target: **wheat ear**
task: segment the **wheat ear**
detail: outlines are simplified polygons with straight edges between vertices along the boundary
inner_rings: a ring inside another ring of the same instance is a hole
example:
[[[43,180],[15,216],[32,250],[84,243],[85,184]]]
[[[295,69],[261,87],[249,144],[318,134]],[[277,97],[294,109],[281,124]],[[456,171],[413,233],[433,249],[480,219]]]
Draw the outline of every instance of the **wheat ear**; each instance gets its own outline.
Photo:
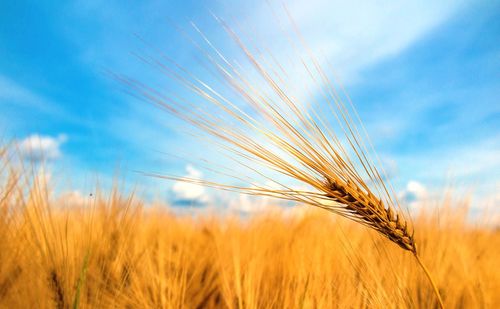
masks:
[[[159,177],[184,181],[254,195],[269,196],[300,202],[325,209],[373,229],[405,250],[412,252],[431,283],[440,305],[444,307],[438,290],[430,274],[419,258],[411,226],[401,210],[393,191],[368,156],[370,147],[363,140],[362,125],[352,105],[344,105],[344,100],[350,101],[345,93],[339,94],[315,57],[309,52],[307,57],[297,54],[305,70],[304,78],[310,78],[319,88],[322,95],[321,99],[330,109],[332,118],[336,120],[337,126],[332,125],[329,118],[313,108],[304,108],[289,90],[286,82],[290,76],[274,56],[270,55],[274,62],[270,63],[255,56],[254,52],[261,55],[262,51],[253,46],[253,52],[232,29],[216,17],[218,21],[246,57],[247,65],[253,74],[245,74],[244,66],[226,58],[193,23],[194,28],[201,36],[203,44],[191,41],[205,57],[206,63],[224,82],[226,88],[220,91],[215,86],[203,81],[191,72],[160,52],[152,56],[138,56],[141,60],[157,69],[198,97],[204,106],[163,94],[161,90],[120,75],[113,75],[137,95],[189,123],[199,130],[202,139],[208,139],[212,145],[217,145],[242,167],[279,186],[270,188],[239,176],[240,171],[229,173],[233,178],[246,181],[252,186],[237,186],[182,177],[175,177],[153,174]],[[311,190],[299,190],[276,180],[272,173],[278,173],[308,186]],[[240,106],[222,93],[231,91],[246,105]],[[257,75],[258,82],[248,78]]]

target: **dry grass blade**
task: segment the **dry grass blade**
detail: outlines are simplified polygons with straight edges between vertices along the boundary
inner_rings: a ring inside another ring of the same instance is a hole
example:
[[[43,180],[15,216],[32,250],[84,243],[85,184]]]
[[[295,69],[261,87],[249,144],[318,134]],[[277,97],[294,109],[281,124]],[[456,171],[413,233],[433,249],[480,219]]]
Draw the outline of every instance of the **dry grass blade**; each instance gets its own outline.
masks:
[[[319,90],[321,103],[330,109],[330,116],[313,107],[305,108],[305,104],[295,97],[287,81],[290,77],[282,65],[267,62],[259,49],[246,43],[224,22],[215,17],[219,23],[243,54],[247,64],[242,65],[226,58],[195,25],[194,29],[200,34],[205,45],[195,44],[199,51],[205,55],[208,64],[225,82],[225,88],[220,90],[199,78],[163,54],[155,57],[140,56],[141,60],[151,65],[186,88],[207,105],[202,108],[192,103],[173,97],[168,97],[159,90],[123,76],[115,76],[142,97],[198,128],[213,144],[218,145],[242,166],[281,187],[267,187],[254,183],[248,187],[235,186],[196,179],[165,177],[249,194],[271,196],[287,200],[296,201],[323,208],[373,229],[404,249],[413,253],[428,275],[427,271],[419,259],[411,225],[399,206],[395,195],[371,159],[368,139],[362,135],[356,113],[352,106],[343,103],[347,96],[340,94],[311,51],[304,57],[298,54],[305,73],[304,79],[310,79]],[[276,172],[309,187],[307,190],[299,190],[276,180],[272,173]],[[228,89],[240,99],[237,103],[226,94]],[[442,301],[429,275],[441,307]],[[244,106],[239,105],[239,101],[246,102]],[[277,59],[269,53],[270,59]],[[302,47],[307,50],[307,44]]]

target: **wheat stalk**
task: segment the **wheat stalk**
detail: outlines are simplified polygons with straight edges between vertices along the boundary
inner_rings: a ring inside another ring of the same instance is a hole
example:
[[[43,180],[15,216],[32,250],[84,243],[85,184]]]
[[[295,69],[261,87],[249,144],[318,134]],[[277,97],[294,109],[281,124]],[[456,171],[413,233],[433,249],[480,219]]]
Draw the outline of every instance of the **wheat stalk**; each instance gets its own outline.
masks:
[[[141,97],[189,123],[207,135],[202,136],[230,153],[230,157],[244,167],[280,186],[280,189],[267,187],[245,179],[252,186],[237,186],[196,179],[150,174],[156,176],[254,195],[269,196],[300,202],[325,209],[371,228],[414,255],[432,285],[440,306],[444,307],[438,290],[430,274],[419,257],[411,226],[401,210],[395,195],[369,157],[369,148],[356,124],[362,125],[352,105],[344,105],[344,100],[350,101],[345,93],[343,99],[313,54],[309,51],[307,60],[299,55],[306,72],[305,76],[319,85],[323,96],[338,124],[336,128],[313,108],[306,109],[297,103],[298,99],[288,92],[285,80],[290,77],[279,63],[270,64],[256,57],[253,53],[261,54],[260,50],[254,47],[254,51],[223,21],[215,17],[246,57],[249,65],[270,91],[266,92],[245,73],[241,65],[227,59],[193,23],[194,30],[198,31],[205,45],[192,41],[201,53],[205,55],[208,65],[222,77],[228,87],[246,103],[246,109],[237,105],[229,98],[165,55],[158,51],[159,56],[137,56],[143,61],[179,83],[207,103],[206,108],[202,108],[189,101],[167,96],[157,89],[130,78],[114,74],[116,78],[125,84]],[[262,170],[277,172],[312,188],[308,190],[295,189],[263,173]],[[228,175],[243,180],[235,171]],[[309,50],[297,31],[305,48]],[[344,133],[339,135],[336,130]]]

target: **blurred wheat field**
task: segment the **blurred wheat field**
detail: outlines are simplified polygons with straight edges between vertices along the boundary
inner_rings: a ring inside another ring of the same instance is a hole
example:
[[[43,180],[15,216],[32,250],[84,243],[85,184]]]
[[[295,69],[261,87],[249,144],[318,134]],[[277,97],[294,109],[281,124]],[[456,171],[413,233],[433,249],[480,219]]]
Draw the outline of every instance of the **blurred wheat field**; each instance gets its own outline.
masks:
[[[145,206],[138,197],[121,195],[118,190],[89,197],[85,205],[73,205],[67,200],[54,197],[43,181],[36,177],[23,177],[7,164],[1,165],[0,236],[0,308],[432,308],[437,306],[432,289],[411,255],[384,239],[375,232],[322,210],[296,208],[257,214],[247,217],[220,214],[192,216],[176,215],[165,206]],[[500,273],[497,268],[500,257],[500,235],[499,230],[466,223],[467,205],[454,205],[448,200],[442,203],[439,215],[423,214],[415,219],[419,251],[433,273],[447,308],[498,308],[500,304]]]

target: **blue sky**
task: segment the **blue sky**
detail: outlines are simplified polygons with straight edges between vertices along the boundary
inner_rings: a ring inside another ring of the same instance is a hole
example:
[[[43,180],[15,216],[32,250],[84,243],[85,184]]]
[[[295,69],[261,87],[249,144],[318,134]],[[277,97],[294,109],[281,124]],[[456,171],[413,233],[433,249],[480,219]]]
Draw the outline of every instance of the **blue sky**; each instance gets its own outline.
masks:
[[[90,0],[86,1],[39,1],[1,1],[0,6],[0,133],[6,140],[15,139],[26,145],[37,144],[50,160],[51,169],[66,186],[85,191],[97,174],[104,183],[109,183],[118,170],[148,194],[180,199],[205,199],[205,191],[144,177],[131,172],[137,170],[202,176],[196,166],[186,169],[187,163],[164,153],[204,155],[206,150],[181,133],[178,121],[129,96],[105,72],[109,70],[161,84],[167,91],[176,87],[158,79],[145,64],[137,60],[131,53],[144,51],[145,47],[133,34],[138,34],[191,70],[198,72],[197,50],[176,31],[167,20],[189,29],[189,22],[194,21],[230,58],[237,56],[221,34],[220,28],[209,15],[209,10],[226,19],[236,22],[243,31],[258,33],[258,38],[278,56],[286,56],[287,52],[280,42],[278,27],[265,1],[245,2],[204,1],[203,7],[196,1],[145,1],[135,2]],[[404,4],[382,1],[376,4],[362,1],[338,2],[315,0],[288,2],[288,8],[314,52],[322,55],[331,65],[351,96],[386,167],[398,192],[416,199],[451,181],[458,187],[473,186],[478,197],[474,205],[499,204],[500,178],[500,6],[492,1],[409,1]],[[300,75],[294,83],[301,86]]]

